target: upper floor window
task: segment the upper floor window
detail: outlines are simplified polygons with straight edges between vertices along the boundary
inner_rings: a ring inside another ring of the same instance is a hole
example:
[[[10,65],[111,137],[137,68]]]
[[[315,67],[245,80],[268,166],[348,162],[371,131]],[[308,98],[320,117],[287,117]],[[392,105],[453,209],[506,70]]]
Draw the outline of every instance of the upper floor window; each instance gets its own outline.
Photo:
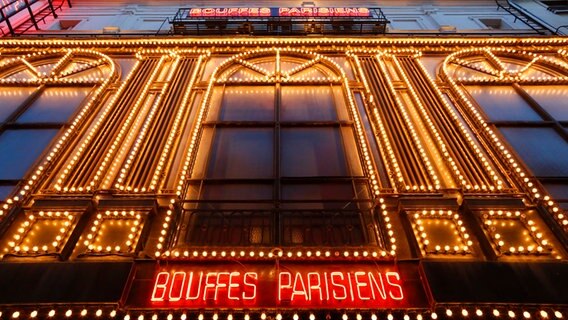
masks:
[[[327,245],[332,246],[377,244],[377,233],[373,227],[371,211],[372,204],[370,184],[363,167],[359,141],[355,134],[353,116],[347,106],[346,90],[333,67],[317,60],[312,61],[295,56],[285,57],[267,55],[227,67],[217,78],[221,80],[212,91],[186,198],[183,227],[178,237],[178,245],[258,245],[262,246],[283,245]]]
[[[93,95],[94,89],[110,76],[111,68],[109,61],[90,53],[69,50],[48,52],[31,56],[14,56],[6,55],[1,59],[0,76],[0,161],[3,165],[0,169],[0,202],[16,192],[16,187],[24,178],[62,128],[69,124]]]

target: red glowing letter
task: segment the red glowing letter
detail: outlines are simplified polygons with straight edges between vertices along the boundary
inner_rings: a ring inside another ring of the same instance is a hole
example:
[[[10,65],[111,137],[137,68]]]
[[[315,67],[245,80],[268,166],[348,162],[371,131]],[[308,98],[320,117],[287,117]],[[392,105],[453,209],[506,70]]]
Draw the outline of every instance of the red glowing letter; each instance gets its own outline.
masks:
[[[271,16],[271,12],[270,8],[260,8],[260,10],[259,15],[262,16]]]
[[[215,14],[215,9],[213,8],[203,8],[201,12],[202,16],[214,16]]]
[[[222,281],[221,282],[221,277],[225,275],[230,277],[230,273],[226,272],[221,272],[217,274],[217,277],[215,287],[214,299],[216,302],[218,298],[218,292],[220,288],[227,288],[227,283]]]
[[[201,16],[201,9],[197,8],[192,8],[190,11],[189,15],[192,16]]]
[[[256,297],[256,281],[258,278],[258,274],[255,272],[248,272],[244,274],[243,279],[243,285],[244,283],[243,289],[243,300],[254,300]],[[252,294],[249,296],[246,295],[245,289],[244,287],[251,287],[252,289]],[[246,281],[250,278],[250,282]]]
[[[201,289],[201,284],[203,276],[203,272],[200,272],[199,280],[197,283],[197,291],[195,295],[191,297],[191,289],[193,285],[193,280],[194,272],[190,272],[186,295],[186,300],[195,300],[199,297]]]
[[[290,12],[289,10],[291,16],[301,16],[302,14],[301,10],[298,8],[294,7],[290,9]]]
[[[281,301],[282,301],[282,293],[283,289],[291,289],[291,274],[288,272],[281,272],[279,273],[278,286],[278,300]],[[285,276],[287,279],[286,284],[283,283],[283,280]]]
[[[358,11],[357,8],[345,8],[345,15],[350,16],[356,16],[358,15]]]
[[[151,301],[163,301],[166,293],[166,290],[169,279],[169,273],[167,272],[161,272],[157,275],[151,299]],[[162,293],[158,296],[158,290]]]
[[[320,14],[318,15],[323,16],[331,16],[332,14],[332,9],[328,8],[320,8],[319,10]]]
[[[402,288],[400,284],[396,283],[395,282],[399,282],[400,281],[400,277],[398,273],[396,272],[387,272],[386,275],[387,283],[391,285],[392,287],[396,287],[397,289],[395,290],[399,293],[393,294],[393,290],[389,290],[389,294],[392,299],[397,300],[402,300],[404,297]],[[391,278],[395,278],[394,282],[391,282]]]
[[[232,17],[234,16],[238,16],[239,14],[239,8],[228,8],[227,15]]]
[[[174,272],[172,276],[172,279],[169,292],[169,300],[172,301],[177,301],[181,300],[183,290],[185,283],[186,277],[186,273],[184,272]],[[181,276],[181,282],[180,284],[176,283],[176,282]],[[174,296],[173,291],[176,290],[178,294]]]
[[[336,290],[333,290],[333,298],[336,300],[342,300],[347,298],[347,291],[345,286],[341,284],[336,282],[335,279],[337,276],[342,282],[344,279],[343,273],[339,272],[331,272],[331,283],[334,287],[341,288],[343,292],[341,297],[336,294]]]
[[[293,287],[293,291],[291,296],[291,300],[292,302],[294,300],[294,296],[298,295],[302,296],[303,295],[306,299],[308,301],[310,300],[303,280],[300,272],[296,272]]]
[[[370,14],[370,12],[368,8],[359,8],[359,16],[369,16]]]
[[[351,277],[351,273],[349,271],[347,274],[348,278],[349,288],[350,289],[351,301],[354,301],[354,297],[353,284]]]
[[[380,282],[380,286],[379,284],[375,278],[373,274],[374,273],[369,272],[368,274],[370,287],[371,287],[371,291],[373,299],[374,300],[376,299],[375,292],[374,288],[376,288],[378,291],[380,295],[383,300],[386,299],[386,293],[381,273],[378,273],[379,280]]]
[[[362,295],[361,288],[368,287],[368,284],[360,279],[361,276],[365,276],[366,273],[361,271],[359,271],[354,273],[355,280],[357,291],[358,296],[360,300],[368,300],[371,298],[370,297]]]
[[[215,287],[215,283],[210,282],[210,279],[214,277],[216,277],[217,273],[213,272],[210,272],[206,274],[204,290],[203,295],[203,300],[206,300],[207,298],[207,291]]]
[[[230,293],[233,291],[230,289],[234,288],[238,288],[239,286],[238,281],[236,284],[233,280],[233,277],[238,277],[240,276],[240,272],[231,272],[229,278],[228,294],[228,298],[232,300],[240,300],[240,297],[234,296]]]
[[[313,13],[312,8],[307,7],[303,7],[302,6],[301,11],[302,16],[313,16]]]
[[[307,300],[311,300],[312,296],[312,290],[317,290],[319,293],[319,301],[323,300],[322,294],[321,281],[320,274],[316,272],[311,272],[307,274],[307,279],[309,291],[309,299]],[[312,278],[316,278],[316,281],[312,282]]]

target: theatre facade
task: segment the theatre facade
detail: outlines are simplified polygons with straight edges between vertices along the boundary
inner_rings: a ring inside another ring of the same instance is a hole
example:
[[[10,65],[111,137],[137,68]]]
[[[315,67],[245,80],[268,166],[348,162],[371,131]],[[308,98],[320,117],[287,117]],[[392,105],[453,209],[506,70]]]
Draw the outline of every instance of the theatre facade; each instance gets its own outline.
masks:
[[[562,319],[568,316],[568,107],[568,39],[561,37],[323,37],[210,36],[206,37],[47,39],[13,38],[0,40],[0,190],[5,196],[0,213],[0,319],[50,318],[187,319],[375,319]]]

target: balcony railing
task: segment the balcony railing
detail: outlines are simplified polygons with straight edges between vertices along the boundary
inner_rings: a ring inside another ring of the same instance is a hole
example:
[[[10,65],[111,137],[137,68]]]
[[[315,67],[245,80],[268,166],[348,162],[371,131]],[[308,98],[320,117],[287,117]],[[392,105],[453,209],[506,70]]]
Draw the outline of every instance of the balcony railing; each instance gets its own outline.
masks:
[[[272,208],[274,209],[202,209],[184,210],[178,221],[178,231],[171,240],[171,245],[178,248],[199,247],[356,247],[383,246],[382,233],[374,208],[362,209],[294,209]]]

